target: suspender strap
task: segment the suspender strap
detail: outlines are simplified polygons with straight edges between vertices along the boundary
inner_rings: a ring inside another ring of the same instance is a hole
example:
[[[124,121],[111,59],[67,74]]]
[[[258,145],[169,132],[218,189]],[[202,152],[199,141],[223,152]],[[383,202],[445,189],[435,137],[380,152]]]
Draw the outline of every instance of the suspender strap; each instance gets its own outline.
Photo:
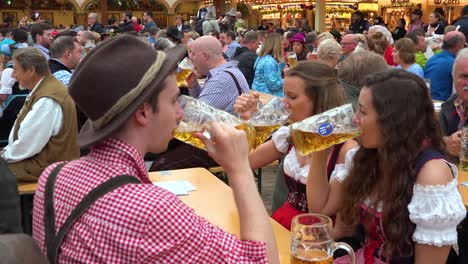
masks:
[[[66,235],[77,219],[78,220],[83,214],[83,213],[101,197],[110,192],[124,185],[133,183],[135,184],[140,183],[139,179],[133,176],[127,175],[122,175],[114,177],[98,186],[85,196],[81,202],[75,208],[59,230],[56,236],[55,233],[55,213],[53,205],[53,194],[56,177],[61,169],[66,163],[62,163],[55,168],[51,173],[46,183],[45,192],[45,211],[44,215],[45,233],[47,252],[47,256],[50,263],[53,264],[57,263],[58,253],[63,240]]]
[[[242,91],[237,79],[236,78],[232,72],[225,70],[224,72],[228,73],[231,76],[235,83],[238,91],[239,96],[242,95],[243,92]]]

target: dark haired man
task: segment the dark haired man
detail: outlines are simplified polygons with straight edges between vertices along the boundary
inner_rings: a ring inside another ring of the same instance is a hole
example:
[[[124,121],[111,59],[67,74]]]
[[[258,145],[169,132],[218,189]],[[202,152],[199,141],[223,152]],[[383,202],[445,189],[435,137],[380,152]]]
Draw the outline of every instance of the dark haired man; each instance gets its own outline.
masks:
[[[177,64],[187,53],[181,45],[167,53],[155,51],[152,47],[134,37],[124,34],[103,43],[84,59],[82,67],[77,71],[69,89],[71,97],[90,118],[80,132],[78,140],[82,147],[92,146],[90,154],[78,160],[50,166],[42,174],[35,194],[33,220],[33,237],[43,252],[59,263],[73,262],[84,263],[215,263],[230,262],[253,263],[278,263],[278,255],[270,220],[257,190],[248,161],[248,147],[244,132],[219,123],[211,124],[208,128],[215,143],[200,136],[210,153],[226,170],[239,213],[240,223],[240,239],[226,232],[199,216],[173,193],[152,184],[142,157],[148,152],[160,153],[165,151],[183,114],[177,99],[180,91],[176,84],[175,71]],[[63,229],[65,221],[74,209],[82,205],[87,209],[78,217],[74,217],[70,229]],[[56,230],[64,230],[65,240],[56,240]],[[92,205],[87,208],[86,198],[98,197]],[[129,61],[132,71],[120,65],[120,61]],[[114,73],[111,77],[108,72]]]
[[[144,26],[144,30],[148,32],[149,32],[152,27],[153,27],[157,28],[157,24],[154,22],[153,18],[153,14],[151,10],[148,10],[144,12],[143,17],[143,21],[145,22]]]
[[[52,32],[54,31],[51,25],[46,23],[36,23],[31,25],[30,32],[32,38],[34,42],[34,47],[38,49],[43,53],[47,60],[49,59],[49,48],[52,42],[53,38]]]

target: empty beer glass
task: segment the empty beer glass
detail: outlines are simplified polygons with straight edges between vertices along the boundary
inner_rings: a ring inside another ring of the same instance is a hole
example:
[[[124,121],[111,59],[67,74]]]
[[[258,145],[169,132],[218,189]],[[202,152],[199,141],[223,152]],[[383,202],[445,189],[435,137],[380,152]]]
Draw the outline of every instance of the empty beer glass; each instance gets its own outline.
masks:
[[[184,86],[185,82],[185,81],[190,75],[193,71],[194,68],[188,57],[185,57],[179,64],[176,73],[176,80],[177,84],[179,87]]]
[[[252,118],[247,121],[255,127],[256,134],[255,139],[254,148],[260,145],[271,136],[271,134],[275,131],[281,126],[286,123],[289,117],[289,112],[288,112],[280,98],[276,97],[272,97],[267,103],[263,104],[258,99],[258,109]]]
[[[294,146],[299,153],[304,156],[309,154],[312,152],[322,150],[334,145],[347,141],[360,135],[360,129],[353,121],[354,112],[351,104],[347,104],[311,117],[297,123],[292,124],[291,128],[292,132],[291,134]]]
[[[348,252],[350,256],[350,263],[355,264],[355,257],[353,249],[348,244],[340,242],[334,242],[331,235],[333,226],[330,218],[324,215],[316,214],[300,214],[293,218],[291,226],[291,264],[333,264],[333,252],[338,249],[342,249]]]
[[[179,96],[178,101],[184,111],[183,118],[176,129],[174,137],[186,143],[201,149],[207,150],[202,141],[193,135],[197,132],[201,132],[208,138],[210,138],[209,132],[206,129],[206,125],[210,122],[222,122],[238,129],[244,130],[247,136],[247,140],[250,148],[253,147],[255,140],[255,128],[250,124],[244,122],[240,119],[224,111],[212,107],[205,103],[191,97],[183,95]]]
[[[298,62],[297,57],[295,52],[288,52],[287,55],[287,65],[288,63],[289,67],[293,67],[297,65]]]

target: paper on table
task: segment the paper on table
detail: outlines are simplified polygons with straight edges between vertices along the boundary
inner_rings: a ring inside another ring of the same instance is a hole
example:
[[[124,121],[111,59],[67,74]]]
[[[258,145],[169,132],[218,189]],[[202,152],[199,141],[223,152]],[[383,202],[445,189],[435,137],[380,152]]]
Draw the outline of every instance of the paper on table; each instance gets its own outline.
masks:
[[[188,192],[196,190],[196,188],[188,181],[166,181],[164,182],[158,182],[152,183],[155,185],[162,188],[167,190],[175,194],[176,195],[188,195]]]

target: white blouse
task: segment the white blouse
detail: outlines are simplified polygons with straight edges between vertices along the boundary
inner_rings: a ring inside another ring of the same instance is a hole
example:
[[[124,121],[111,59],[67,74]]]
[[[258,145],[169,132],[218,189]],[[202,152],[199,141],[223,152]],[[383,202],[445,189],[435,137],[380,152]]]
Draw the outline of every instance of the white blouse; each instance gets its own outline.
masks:
[[[283,126],[278,129],[272,136],[272,140],[276,149],[283,154],[287,154],[284,159],[283,164],[283,169],[285,174],[306,185],[310,166],[307,164],[301,167],[301,166],[297,159],[296,152],[293,145],[289,153],[288,154],[288,149],[291,143],[290,136],[290,127]],[[335,180],[342,182],[338,175],[334,172],[331,176],[330,181]],[[340,167],[345,167],[345,164],[336,164],[335,169],[336,170]]]
[[[453,245],[457,243],[457,226],[466,216],[466,210],[459,192],[457,188],[458,182],[457,183],[458,172],[456,166],[446,161],[453,173],[454,179],[446,185],[426,186],[415,184],[413,188],[413,196],[408,206],[410,221],[417,225],[413,235],[413,241],[419,244],[424,244],[436,246]],[[346,178],[352,165],[352,159],[358,148],[350,150],[346,155],[345,165],[337,167],[333,173],[337,179],[341,182]]]

